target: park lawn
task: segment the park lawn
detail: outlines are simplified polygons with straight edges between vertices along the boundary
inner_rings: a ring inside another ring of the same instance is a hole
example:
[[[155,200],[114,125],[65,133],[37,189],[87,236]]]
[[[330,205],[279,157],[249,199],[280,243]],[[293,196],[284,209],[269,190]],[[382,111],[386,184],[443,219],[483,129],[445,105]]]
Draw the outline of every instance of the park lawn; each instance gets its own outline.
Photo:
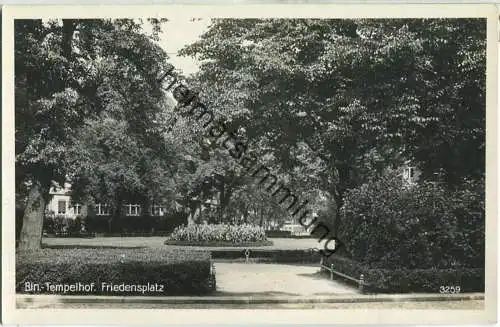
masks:
[[[166,238],[161,236],[151,236],[147,237],[106,237],[84,238],[43,238],[42,243],[44,247],[59,248],[90,247],[90,248],[101,247],[124,248],[137,248],[146,247],[151,248],[188,249],[194,250],[205,249],[205,247],[170,245],[164,245]],[[273,244],[271,245],[260,246],[257,248],[266,249],[301,250],[305,250],[316,247],[320,247],[320,243],[314,238],[269,238]]]
[[[178,249],[159,248],[115,249],[105,249],[101,248],[89,249],[43,249],[35,251],[18,252],[16,256],[16,293],[72,295],[155,295],[161,296],[178,295],[201,295],[211,293],[212,287],[210,254],[205,251],[193,251]],[[54,285],[93,285],[91,289],[79,286],[65,291],[50,289],[47,283]],[[135,287],[115,288],[107,285],[135,285]],[[31,287],[36,284],[41,287]]]

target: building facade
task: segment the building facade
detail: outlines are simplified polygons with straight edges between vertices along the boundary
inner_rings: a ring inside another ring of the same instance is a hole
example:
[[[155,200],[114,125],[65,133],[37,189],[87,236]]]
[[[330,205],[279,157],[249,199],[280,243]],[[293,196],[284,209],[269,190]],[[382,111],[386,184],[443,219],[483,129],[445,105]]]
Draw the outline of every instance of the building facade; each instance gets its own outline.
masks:
[[[49,193],[51,197],[46,207],[46,213],[50,215],[72,219],[76,219],[78,217],[86,217],[89,213],[89,205],[84,203],[78,203],[71,201],[71,186],[69,183],[65,183],[64,187],[55,184],[50,188]],[[144,209],[141,204],[135,203],[124,203],[122,209],[122,211],[125,216],[140,216],[145,214]],[[93,213],[97,216],[108,216],[112,215],[111,205],[104,203],[96,203],[93,207]],[[149,209],[149,216],[163,216],[167,210],[164,205],[156,204],[153,203]]]

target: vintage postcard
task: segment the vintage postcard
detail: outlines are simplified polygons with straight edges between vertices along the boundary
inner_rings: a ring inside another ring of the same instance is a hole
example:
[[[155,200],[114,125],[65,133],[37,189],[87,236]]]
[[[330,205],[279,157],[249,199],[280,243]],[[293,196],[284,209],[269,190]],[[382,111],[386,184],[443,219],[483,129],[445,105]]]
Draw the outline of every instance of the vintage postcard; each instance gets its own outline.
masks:
[[[6,324],[61,323],[179,324],[184,323],[326,323],[475,324],[496,322],[497,304],[497,114],[498,14],[495,5],[303,5],[279,4],[243,5],[210,4],[155,6],[4,6],[2,13],[2,318]]]

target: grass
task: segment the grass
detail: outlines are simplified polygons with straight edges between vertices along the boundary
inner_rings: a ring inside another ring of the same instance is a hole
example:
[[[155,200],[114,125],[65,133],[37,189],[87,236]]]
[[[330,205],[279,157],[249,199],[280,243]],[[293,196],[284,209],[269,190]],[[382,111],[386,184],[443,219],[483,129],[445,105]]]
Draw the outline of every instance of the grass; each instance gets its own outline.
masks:
[[[157,237],[154,236],[150,237],[107,237],[85,238],[43,238],[43,246],[47,248],[52,248],[91,247],[95,248],[110,247],[121,248],[126,247],[130,248],[143,247],[158,248],[156,247],[167,248],[179,248],[179,245],[164,245],[165,237]],[[285,249],[289,250],[306,249],[318,246],[317,240],[313,239],[274,238],[272,238],[273,245],[265,246],[266,248],[273,249]]]

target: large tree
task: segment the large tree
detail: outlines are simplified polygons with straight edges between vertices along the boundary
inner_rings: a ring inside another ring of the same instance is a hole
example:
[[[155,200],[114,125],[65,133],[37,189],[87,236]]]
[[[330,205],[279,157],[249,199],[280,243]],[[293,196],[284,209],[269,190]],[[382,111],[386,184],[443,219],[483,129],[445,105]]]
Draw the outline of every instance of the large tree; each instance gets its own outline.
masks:
[[[85,118],[98,117],[103,110],[112,110],[119,92],[124,110],[120,111],[129,123],[127,130],[138,135],[147,135],[148,142],[157,143],[157,139],[142,132],[150,129],[154,113],[159,109],[154,100],[162,96],[159,86],[156,82],[156,74],[165,64],[166,54],[154,43],[161,21],[154,19],[149,21],[153,24],[153,35],[147,36],[142,33],[142,22],[124,19],[114,20],[79,20],[66,19],[49,21],[35,20],[15,20],[15,76],[16,96],[15,100],[16,126],[16,169],[17,185],[27,184],[29,189],[25,209],[19,245],[20,249],[36,249],[40,247],[44,210],[49,197],[49,189],[52,181],[65,182],[67,178],[66,156],[75,132],[82,126]],[[128,88],[117,87],[123,77],[131,83],[124,83]]]
[[[398,166],[406,160],[413,160],[428,178],[438,171],[444,171],[444,179],[451,188],[464,176],[478,178],[484,173],[485,69],[485,19],[467,19],[333,20],[317,19],[217,19],[200,40],[182,50],[182,54],[196,56],[204,62],[194,79],[208,103],[235,126],[243,126],[251,144],[262,153],[273,153],[279,170],[295,174],[298,183],[313,186],[331,195],[339,208],[345,191],[366,181],[369,176],[381,172],[386,166]]]

